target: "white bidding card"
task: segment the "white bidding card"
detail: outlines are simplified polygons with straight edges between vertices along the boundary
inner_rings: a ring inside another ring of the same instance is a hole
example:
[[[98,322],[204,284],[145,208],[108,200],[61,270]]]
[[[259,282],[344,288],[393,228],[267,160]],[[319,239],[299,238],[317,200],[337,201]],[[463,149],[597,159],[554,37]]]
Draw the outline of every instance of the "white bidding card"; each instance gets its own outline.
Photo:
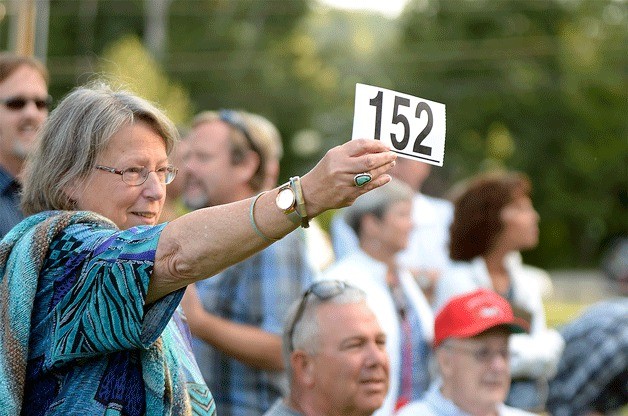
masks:
[[[356,84],[354,119],[352,139],[363,138],[380,140],[390,146],[392,150],[404,157],[438,166],[443,166],[446,125],[446,112],[445,105],[440,103],[382,88],[363,84]]]

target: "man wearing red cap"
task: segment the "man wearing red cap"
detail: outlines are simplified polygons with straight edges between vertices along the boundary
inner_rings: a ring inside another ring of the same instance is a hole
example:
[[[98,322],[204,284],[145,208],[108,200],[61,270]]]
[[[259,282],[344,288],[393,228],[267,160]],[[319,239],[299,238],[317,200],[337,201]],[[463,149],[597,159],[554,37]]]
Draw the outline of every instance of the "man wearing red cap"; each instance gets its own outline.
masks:
[[[510,381],[508,338],[511,333],[527,331],[526,323],[515,318],[508,302],[491,290],[480,289],[451,299],[440,311],[436,317],[434,345],[441,379],[434,383],[421,401],[409,403],[396,416],[523,416],[534,414],[509,407],[503,404],[508,392]]]

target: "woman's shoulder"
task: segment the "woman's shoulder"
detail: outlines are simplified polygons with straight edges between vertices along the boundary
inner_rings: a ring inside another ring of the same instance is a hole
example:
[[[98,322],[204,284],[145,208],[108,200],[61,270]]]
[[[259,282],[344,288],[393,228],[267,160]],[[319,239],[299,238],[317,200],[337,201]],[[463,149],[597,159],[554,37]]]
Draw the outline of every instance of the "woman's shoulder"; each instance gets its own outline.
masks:
[[[156,246],[160,233],[166,225],[166,223],[155,226],[140,226],[124,230],[120,230],[111,223],[96,221],[83,221],[69,224],[58,233],[52,242],[52,246],[63,247],[65,251],[93,251],[96,256],[103,252],[112,250],[116,252],[132,250],[137,251],[144,247],[148,250]],[[124,249],[123,246],[134,247]]]
[[[475,274],[475,266],[473,262],[465,261],[451,261],[447,266],[438,282],[445,284],[458,284],[461,282],[472,281]]]
[[[361,252],[357,252],[345,257],[332,265],[321,273],[321,279],[328,280],[341,280],[360,288],[369,293],[375,293],[380,291],[385,284],[385,268]]]
[[[437,311],[452,297],[461,294],[472,291],[480,286],[475,277],[474,266],[471,262],[461,261],[455,261],[450,263],[436,283],[432,305],[433,310]]]

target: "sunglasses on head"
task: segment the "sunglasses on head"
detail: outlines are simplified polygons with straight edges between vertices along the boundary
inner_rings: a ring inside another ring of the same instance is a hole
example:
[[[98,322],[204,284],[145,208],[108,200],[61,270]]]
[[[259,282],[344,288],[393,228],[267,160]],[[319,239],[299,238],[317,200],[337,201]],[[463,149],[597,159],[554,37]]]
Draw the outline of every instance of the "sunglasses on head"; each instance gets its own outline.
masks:
[[[15,97],[11,97],[4,99],[0,99],[0,103],[4,105],[7,109],[16,111],[21,110],[25,107],[31,100],[39,110],[48,110],[52,102],[52,97],[48,95],[45,99],[37,98]]]
[[[303,294],[296,312],[288,330],[289,348],[290,352],[294,351],[294,344],[293,339],[295,328],[304,313],[308,297],[312,294],[322,301],[326,301],[344,292],[348,286],[344,281],[332,280],[322,280],[311,285]]]
[[[241,117],[233,110],[225,109],[219,110],[219,119],[224,122],[228,124],[242,133],[251,149],[256,153],[261,156],[262,154],[259,148],[253,140],[250,133]]]

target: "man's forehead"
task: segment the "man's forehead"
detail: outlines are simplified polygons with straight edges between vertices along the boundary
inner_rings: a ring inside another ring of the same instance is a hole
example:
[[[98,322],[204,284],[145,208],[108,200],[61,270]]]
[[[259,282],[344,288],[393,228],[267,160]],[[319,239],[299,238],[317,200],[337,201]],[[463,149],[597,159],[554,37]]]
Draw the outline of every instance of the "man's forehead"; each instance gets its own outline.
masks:
[[[213,121],[204,122],[192,128],[186,140],[190,140],[191,144],[211,144],[209,145],[218,144],[223,145],[229,140],[229,126],[217,120]]]
[[[493,341],[497,340],[507,342],[510,335],[510,332],[508,328],[504,326],[496,326],[485,331],[479,334],[466,339],[468,340],[478,342],[486,342]]]
[[[359,333],[379,333],[384,334],[373,312],[363,303],[355,303],[343,304],[327,303],[319,306],[319,321],[321,324],[321,331],[328,329],[335,332],[339,335],[344,335],[347,339]],[[344,329],[341,332],[337,331],[338,326]]]
[[[34,88],[40,86],[39,83],[34,84],[28,83],[28,84],[16,82],[14,79],[16,76],[21,78],[26,77],[31,78],[35,78],[41,81],[41,85],[47,92],[47,87],[45,79],[40,72],[36,69],[28,65],[24,64],[16,68],[11,74],[7,76],[4,80],[0,81],[0,88],[12,88],[19,89]]]

